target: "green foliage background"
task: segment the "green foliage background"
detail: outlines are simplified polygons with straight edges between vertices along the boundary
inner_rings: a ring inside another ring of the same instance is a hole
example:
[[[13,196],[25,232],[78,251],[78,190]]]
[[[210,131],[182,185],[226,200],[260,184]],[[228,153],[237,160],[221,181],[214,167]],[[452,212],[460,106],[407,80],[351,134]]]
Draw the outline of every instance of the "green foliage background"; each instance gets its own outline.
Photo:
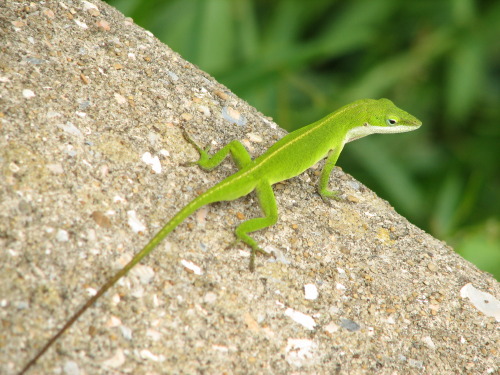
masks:
[[[500,279],[500,167],[500,2],[472,0],[358,0],[346,1],[324,0],[108,0],[115,6],[187,59],[200,67],[289,131],[312,122],[354,99],[387,97],[423,121],[423,127],[415,132],[393,136],[372,136],[348,145],[341,156],[339,165],[393,204],[398,211],[422,228],[453,246],[457,252]]]

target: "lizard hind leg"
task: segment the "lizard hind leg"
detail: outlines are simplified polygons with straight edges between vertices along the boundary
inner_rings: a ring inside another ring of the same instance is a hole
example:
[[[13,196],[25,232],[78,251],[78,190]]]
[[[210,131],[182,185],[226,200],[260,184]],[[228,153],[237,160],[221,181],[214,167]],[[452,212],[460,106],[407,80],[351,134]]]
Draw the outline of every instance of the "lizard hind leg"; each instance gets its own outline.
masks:
[[[247,234],[273,225],[277,222],[278,214],[275,196],[271,185],[267,182],[261,182],[257,185],[256,190],[257,196],[262,210],[265,216],[248,220],[239,225],[236,229],[235,233],[237,237],[237,241],[240,240],[244,242],[251,247],[250,263],[249,268],[253,272],[255,268],[255,259],[256,253],[262,253],[268,255],[268,253],[260,248],[256,240]]]
[[[238,169],[241,169],[249,164],[252,160],[250,155],[243,145],[239,141],[235,140],[229,143],[212,155],[209,154],[210,146],[203,148],[198,145],[184,130],[183,132],[183,136],[187,142],[188,142],[197,150],[200,155],[200,157],[198,161],[188,163],[187,165],[197,165],[206,170],[210,170],[216,167],[225,159],[228,154],[230,153]]]

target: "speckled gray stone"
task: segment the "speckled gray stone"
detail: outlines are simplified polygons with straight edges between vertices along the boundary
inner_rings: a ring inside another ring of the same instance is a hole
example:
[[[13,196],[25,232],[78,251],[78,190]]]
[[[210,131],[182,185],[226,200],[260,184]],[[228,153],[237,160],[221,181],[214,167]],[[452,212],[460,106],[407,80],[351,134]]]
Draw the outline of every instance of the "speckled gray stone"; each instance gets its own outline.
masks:
[[[259,213],[255,196],[205,207],[183,223],[145,261],[100,299],[32,368],[31,374],[331,374],[489,374],[499,370],[499,322],[483,314],[459,291],[467,284],[500,299],[499,283],[397,214],[386,202],[337,168],[332,175],[332,188],[340,190],[344,199],[325,204],[315,192],[318,168],[275,186],[280,215],[279,223],[254,235],[276,258],[258,257],[256,273],[248,272],[248,249],[241,245],[228,249],[236,224]],[[209,174],[185,164],[197,158],[195,150],[180,137],[183,128],[200,143],[218,148],[233,139],[241,139],[255,157],[285,133],[275,124],[108,5],[98,1],[47,1],[41,2],[0,1],[0,374],[15,374],[84,301],[144,245],[169,218],[197,194],[236,170],[229,160]],[[319,296],[313,300],[305,299],[304,285],[315,284]],[[357,330],[343,328],[348,320],[360,325]]]

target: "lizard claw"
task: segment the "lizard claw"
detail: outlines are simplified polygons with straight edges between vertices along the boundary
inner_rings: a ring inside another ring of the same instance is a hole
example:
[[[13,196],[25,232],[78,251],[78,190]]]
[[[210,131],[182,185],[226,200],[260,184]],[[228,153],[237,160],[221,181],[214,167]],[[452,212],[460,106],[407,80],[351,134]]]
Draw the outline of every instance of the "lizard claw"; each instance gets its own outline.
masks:
[[[274,255],[270,253],[257,246],[252,246],[248,245],[251,247],[250,260],[249,268],[251,272],[255,272],[255,258],[257,253],[268,257]],[[238,238],[233,241],[227,246],[226,245],[225,250],[229,249],[229,248],[233,247],[242,241],[242,240]]]
[[[204,148],[200,147],[188,134],[185,130],[182,130],[183,137],[184,137],[186,141],[192,145],[198,152],[200,156],[200,157],[197,161],[185,163],[184,166],[188,166],[199,165],[203,167],[204,162],[206,162],[209,158],[209,153],[211,146],[210,144],[208,145]]]
[[[339,191],[332,191],[328,190],[324,192],[319,192],[319,194],[323,201],[326,203],[331,199],[333,199],[337,201],[339,201],[341,200],[340,193]]]
[[[195,161],[191,162],[181,163],[180,166],[185,167],[191,167],[197,165],[197,163],[198,162]]]

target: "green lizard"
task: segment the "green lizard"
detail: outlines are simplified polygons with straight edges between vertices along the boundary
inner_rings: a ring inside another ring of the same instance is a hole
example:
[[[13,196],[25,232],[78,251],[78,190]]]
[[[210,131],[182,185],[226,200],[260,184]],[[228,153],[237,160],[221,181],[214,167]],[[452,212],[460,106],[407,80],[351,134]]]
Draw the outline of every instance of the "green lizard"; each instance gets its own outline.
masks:
[[[184,132],[185,137],[200,153],[200,159],[192,164],[197,164],[204,169],[210,170],[220,164],[230,152],[239,170],[194,199],[183,208],[135,255],[133,259],[104,284],[97,293],[86,302],[45,345],[20,373],[25,373],[45,352],[93,303],[148,254],[172,231],[189,216],[200,208],[214,202],[235,200],[255,190],[264,216],[248,220],[239,225],[235,231],[237,240],[241,240],[251,248],[250,269],[254,270],[256,252],[265,253],[248,233],[268,227],[276,223],[278,216],[276,201],[272,188],[273,184],[297,176],[327,156],[326,162],[319,178],[318,192],[322,198],[336,198],[336,192],[329,190],[328,186],[330,174],[345,144],[370,134],[379,133],[397,133],[411,131],[420,127],[421,123],[417,118],[398,108],[388,99],[373,100],[369,99],[362,99],[347,105],[328,115],[322,119],[288,134],[269,148],[265,153],[253,160],[242,144],[235,139],[212,156],[193,142]]]

